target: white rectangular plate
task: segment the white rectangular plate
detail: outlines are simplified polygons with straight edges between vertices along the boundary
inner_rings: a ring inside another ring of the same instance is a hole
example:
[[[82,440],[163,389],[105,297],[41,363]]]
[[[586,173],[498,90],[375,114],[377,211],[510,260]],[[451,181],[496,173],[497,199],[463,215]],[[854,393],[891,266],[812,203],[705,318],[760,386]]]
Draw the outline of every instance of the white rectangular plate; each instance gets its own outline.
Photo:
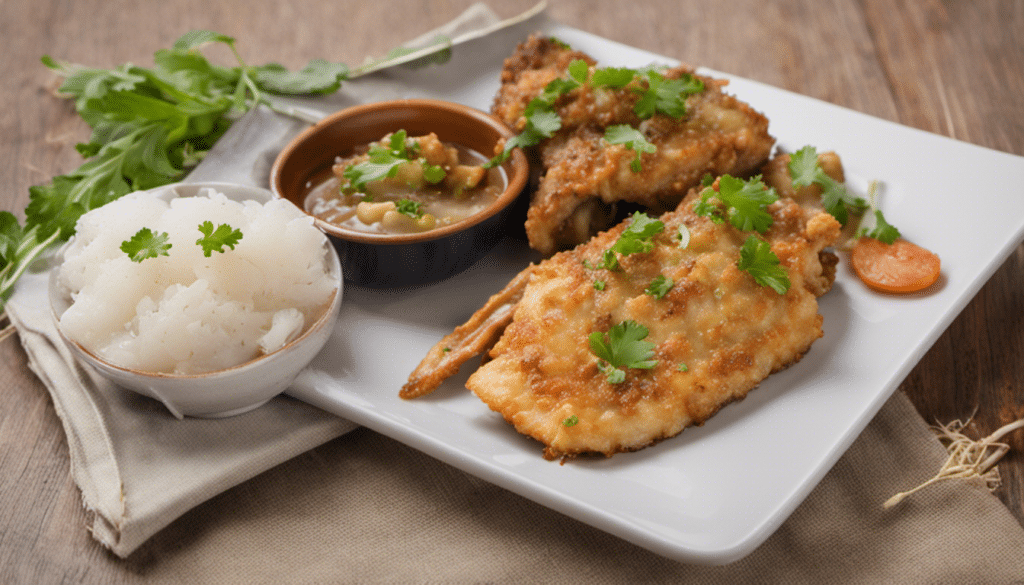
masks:
[[[833,290],[821,299],[825,335],[797,365],[770,377],[744,400],[727,407],[705,424],[644,450],[607,459],[581,459],[562,465],[542,459],[542,445],[520,435],[463,386],[474,362],[430,396],[410,401],[398,399],[398,391],[429,348],[485,302],[533,257],[521,243],[509,240],[477,265],[447,282],[409,290],[379,291],[347,286],[338,327],[327,347],[289,394],[394,438],[454,466],[664,556],[685,562],[719,564],[735,561],[755,549],[788,517],[865,427],[901,381],[1024,236],[1024,158],[982,148],[894,124],[813,99],[716,72],[707,73],[732,80],[727,90],[766,114],[780,147],[792,151],[809,144],[841,154],[850,186],[863,194],[871,180],[881,181],[880,207],[907,238],[939,254],[944,265],[941,281],[924,293],[890,297],[868,291],[851,272],[843,255]],[[492,58],[496,46],[509,52],[529,31],[519,27],[456,48],[449,64],[424,70],[388,72],[410,84],[409,96],[442,97],[488,110],[498,85],[501,58]],[[674,61],[549,22],[545,31],[594,56],[602,66],[641,66]]]

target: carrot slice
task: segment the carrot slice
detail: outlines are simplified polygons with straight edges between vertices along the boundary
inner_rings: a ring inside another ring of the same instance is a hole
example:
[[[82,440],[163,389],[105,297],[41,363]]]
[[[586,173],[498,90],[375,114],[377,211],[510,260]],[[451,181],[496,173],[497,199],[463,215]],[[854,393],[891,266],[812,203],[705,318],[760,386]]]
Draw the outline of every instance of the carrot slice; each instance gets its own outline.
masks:
[[[921,290],[933,284],[939,278],[941,262],[938,256],[926,249],[901,238],[890,244],[886,244],[874,238],[861,237],[854,246],[851,253],[851,261],[855,272],[861,280],[870,287],[881,291],[895,293],[907,293]]]

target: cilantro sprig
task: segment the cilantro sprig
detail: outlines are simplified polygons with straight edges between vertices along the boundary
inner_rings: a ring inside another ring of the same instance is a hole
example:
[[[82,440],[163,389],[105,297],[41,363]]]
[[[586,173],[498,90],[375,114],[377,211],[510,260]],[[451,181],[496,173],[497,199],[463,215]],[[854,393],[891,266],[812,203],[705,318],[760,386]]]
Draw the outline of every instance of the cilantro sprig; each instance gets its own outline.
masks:
[[[659,300],[665,296],[674,286],[674,281],[662,274],[658,274],[648,285],[644,292],[649,295]]]
[[[740,250],[740,257],[737,265],[740,269],[748,272],[760,286],[769,286],[779,294],[785,294],[791,286],[787,271],[780,264],[780,259],[772,250],[768,242],[755,235],[751,234],[746,240]]]
[[[630,223],[624,229],[617,240],[604,253],[601,262],[598,267],[614,271],[621,268],[617,255],[625,256],[636,253],[646,253],[654,248],[654,236],[664,231],[664,223],[658,219],[654,219],[642,212],[634,212]]]
[[[641,154],[646,153],[653,153],[657,151],[657,147],[653,143],[649,142],[643,133],[627,124],[609,126],[606,130],[604,136],[604,140],[611,144],[621,144],[635,152],[635,158],[630,162],[630,167],[633,173],[640,173],[642,170]]]
[[[242,238],[243,234],[239,229],[235,229],[227,224],[218,224],[215,229],[212,222],[205,221],[197,227],[204,236],[196,240],[196,244],[202,247],[205,257],[210,257],[214,251],[223,253],[225,245],[233,250],[235,246]]]
[[[901,234],[898,228],[889,223],[884,216],[881,210],[877,209],[875,205],[876,203],[877,181],[872,181],[869,190],[868,194],[870,201],[869,208],[873,213],[869,214],[865,213],[862,217],[857,232],[857,236],[861,237],[865,236],[876,239],[886,244],[890,245],[900,238]]]
[[[773,224],[773,218],[767,210],[768,205],[778,200],[778,196],[774,189],[766,186],[759,175],[747,180],[739,179],[725,174],[719,178],[719,186],[717,191],[711,187],[706,187],[702,192],[701,199],[694,205],[694,213],[706,217],[717,223],[723,223],[727,218],[731,225],[743,231],[756,231],[763,234]]]
[[[349,181],[348,186],[357,192],[366,193],[367,183],[395,177],[402,165],[417,161],[422,167],[424,180],[432,184],[440,182],[447,175],[442,167],[428,164],[425,160],[419,157],[419,143],[408,139],[407,131],[403,129],[392,133],[386,146],[382,144],[373,144],[367,152],[368,160],[346,167],[342,176]]]
[[[837,181],[828,175],[819,165],[817,152],[815,147],[809,145],[802,148],[791,155],[788,167],[794,188],[800,188],[812,185],[818,185],[822,190],[822,206],[839,221],[842,226],[847,224],[851,212],[859,214],[869,207],[867,201],[847,190],[844,184]]]
[[[875,209],[873,214],[875,222],[873,227],[869,228],[865,227],[858,230],[858,235],[870,237],[878,240],[886,244],[893,244],[901,235],[900,231],[886,220],[881,210]]]
[[[609,383],[618,384],[625,380],[625,368],[650,369],[657,365],[658,360],[653,359],[655,344],[645,340],[649,333],[648,328],[632,320],[627,320],[611,326],[607,333],[596,331],[591,333],[588,338],[591,351],[598,359],[598,367]]]
[[[128,240],[122,242],[120,249],[130,257],[131,261],[139,263],[147,259],[162,256],[169,256],[168,250],[173,246],[169,241],[169,235],[165,232],[154,233],[151,229],[143,227]]]
[[[685,101],[687,96],[703,92],[705,87],[702,81],[698,78],[687,73],[676,79],[669,79],[657,71],[648,69],[642,76],[646,78],[647,86],[634,108],[634,112],[641,118],[648,118],[658,113],[662,113],[677,119],[685,115],[686,111],[686,105]]]

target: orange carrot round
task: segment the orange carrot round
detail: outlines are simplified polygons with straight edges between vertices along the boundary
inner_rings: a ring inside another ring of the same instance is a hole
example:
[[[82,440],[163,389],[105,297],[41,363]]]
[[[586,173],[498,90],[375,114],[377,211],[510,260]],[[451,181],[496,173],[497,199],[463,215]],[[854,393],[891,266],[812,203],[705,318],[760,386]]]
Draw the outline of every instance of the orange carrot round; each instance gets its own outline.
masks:
[[[938,256],[926,249],[901,238],[897,239],[890,245],[867,236],[859,238],[853,248],[851,254],[851,262],[855,272],[862,281],[873,289],[893,293],[906,293],[918,291],[928,287],[938,279],[940,272],[940,260]]]

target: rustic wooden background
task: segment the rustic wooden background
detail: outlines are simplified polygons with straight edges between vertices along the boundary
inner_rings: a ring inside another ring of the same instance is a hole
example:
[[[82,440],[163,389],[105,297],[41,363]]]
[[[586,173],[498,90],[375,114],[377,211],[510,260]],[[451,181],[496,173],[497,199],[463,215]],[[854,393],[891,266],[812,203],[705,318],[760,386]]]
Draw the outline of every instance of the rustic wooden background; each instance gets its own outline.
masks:
[[[554,0],[548,13],[563,23],[652,52],[771,84],[913,127],[1017,155],[1024,155],[1024,5],[1020,0],[835,0],[828,3],[810,0],[714,2],[687,0],[601,2]],[[0,34],[6,48],[0,53],[0,177],[0,208],[20,213],[28,200],[28,187],[74,169],[82,162],[72,146],[88,133],[67,103],[53,97],[54,79],[38,60],[42,54],[104,68],[127,62],[149,65],[153,51],[168,46],[187,29],[204,28],[232,35],[248,63],[278,62],[297,68],[313,57],[356,64],[455,17],[472,3],[468,0],[400,2],[213,0],[165,0],[158,2],[115,0],[0,0]],[[120,564],[87,534],[79,494],[68,473],[68,455],[64,435],[46,391],[30,371],[16,337],[0,341],[0,575],[15,565],[30,568],[7,574],[63,576],[68,581],[130,583],[145,575],[145,563]],[[980,437],[1024,414],[1024,246],[1017,248],[901,385],[928,422],[975,417],[967,432]],[[1001,465],[1003,485],[996,493],[1024,524],[1024,432],[1008,437],[1012,450]],[[532,7],[534,0],[505,0],[491,4],[503,18]],[[1006,184],[1006,197],[1024,197],[1022,185]],[[969,206],[972,185],[957,185]]]

